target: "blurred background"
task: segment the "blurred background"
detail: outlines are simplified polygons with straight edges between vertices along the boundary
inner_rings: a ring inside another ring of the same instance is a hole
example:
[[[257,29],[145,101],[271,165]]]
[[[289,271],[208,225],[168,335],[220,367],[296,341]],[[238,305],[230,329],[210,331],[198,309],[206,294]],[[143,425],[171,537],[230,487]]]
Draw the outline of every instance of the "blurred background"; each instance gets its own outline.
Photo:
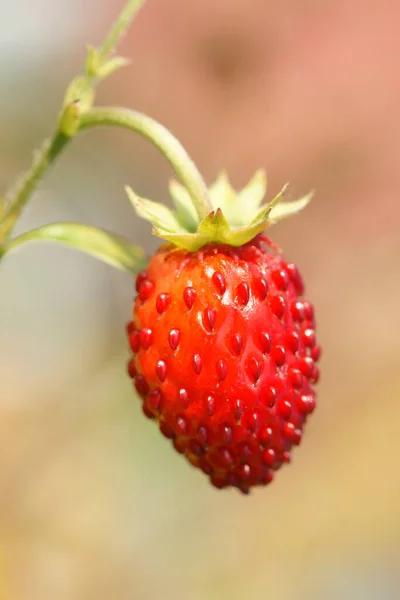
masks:
[[[119,50],[133,59],[130,65],[99,88],[98,104],[119,104],[140,109],[164,123],[182,140],[209,182],[225,167],[237,187],[243,185],[260,166],[268,169],[270,198],[289,179],[293,198],[316,188],[316,198],[303,214],[278,226],[272,235],[287,257],[297,262],[307,283],[307,294],[317,308],[319,340],[324,349],[318,407],[292,465],[280,471],[273,485],[244,497],[235,491],[217,492],[173,450],[154,425],[144,418],[124,370],[128,355],[124,327],[130,316],[134,288],[129,277],[74,251],[50,245],[28,246],[1,262],[0,273],[0,596],[1,600],[243,600],[337,600],[391,600],[400,597],[400,360],[400,201],[400,70],[399,3],[394,0],[284,0],[278,3],[265,0],[148,0]],[[66,85],[81,69],[87,43],[99,43],[124,0],[16,0],[0,3],[0,185],[3,189],[30,161],[33,149],[53,128]],[[122,187],[129,183],[142,195],[167,202],[166,185],[171,173],[167,164],[148,143],[125,131],[97,130],[83,134],[71,145],[41,186],[19,225],[20,231],[54,220],[74,220],[106,227],[144,245],[149,252],[157,246],[148,226],[137,222]]]

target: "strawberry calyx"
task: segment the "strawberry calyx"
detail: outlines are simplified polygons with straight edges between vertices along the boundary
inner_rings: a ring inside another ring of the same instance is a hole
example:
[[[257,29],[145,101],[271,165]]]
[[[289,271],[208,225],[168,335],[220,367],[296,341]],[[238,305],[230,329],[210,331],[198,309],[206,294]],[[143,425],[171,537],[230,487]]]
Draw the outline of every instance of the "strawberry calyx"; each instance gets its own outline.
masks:
[[[205,217],[199,215],[193,197],[186,188],[176,180],[170,181],[169,190],[175,209],[174,211],[163,204],[139,197],[130,187],[125,188],[130,200],[138,215],[153,224],[153,234],[180,248],[193,252],[210,243],[219,243],[237,247],[247,243],[270,226],[285,218],[298,213],[308,204],[312,197],[310,193],[295,201],[283,202],[287,185],[269,202],[263,203],[267,187],[266,173],[262,170],[258,170],[245,187],[238,192],[233,188],[225,171],[221,172],[214,183],[208,189],[209,202],[212,209]]]

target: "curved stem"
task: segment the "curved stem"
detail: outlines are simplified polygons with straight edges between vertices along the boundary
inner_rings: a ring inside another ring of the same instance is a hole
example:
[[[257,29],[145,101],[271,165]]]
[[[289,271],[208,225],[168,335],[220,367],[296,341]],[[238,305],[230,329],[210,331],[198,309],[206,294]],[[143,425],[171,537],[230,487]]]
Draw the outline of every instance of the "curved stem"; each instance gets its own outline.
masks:
[[[57,130],[51,138],[45,141],[36,153],[28,171],[19,178],[14,186],[6,193],[5,202],[0,208],[0,246],[9,236],[15,223],[39,182],[49,167],[67,144],[77,132],[77,126],[81,113],[88,109],[94,100],[94,87],[99,80],[103,79],[125,63],[122,59],[118,60],[110,56],[121,38],[126,31],[132,19],[143,4],[145,0],[127,0],[121,13],[107,35],[100,49],[96,51],[97,61],[96,68],[102,68],[103,72],[88,72],[87,68],[84,76],[75,78],[67,89]]]
[[[212,212],[212,206],[209,199],[207,187],[202,177],[194,163],[180,142],[173,136],[169,130],[151,118],[139,112],[122,108],[110,107],[112,108],[95,108],[82,115],[79,126],[79,130],[87,129],[100,126],[118,126],[138,133],[147,139],[158,148],[170,163],[177,175],[188,190],[200,219],[203,219]]]

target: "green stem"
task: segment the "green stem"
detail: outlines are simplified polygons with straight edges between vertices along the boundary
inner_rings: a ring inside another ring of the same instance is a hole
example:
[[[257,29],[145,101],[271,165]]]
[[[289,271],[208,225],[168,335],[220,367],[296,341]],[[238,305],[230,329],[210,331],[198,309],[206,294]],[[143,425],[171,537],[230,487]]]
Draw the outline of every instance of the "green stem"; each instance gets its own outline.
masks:
[[[145,0],[127,0],[125,5],[119,17],[108,33],[103,44],[97,54],[97,67],[103,71],[86,73],[84,76],[75,78],[67,89],[57,130],[53,137],[43,143],[40,149],[36,152],[31,166],[25,174],[17,180],[16,184],[10,188],[6,195],[4,206],[0,206],[0,246],[9,236],[17,220],[40,180],[70,140],[77,132],[77,126],[81,114],[91,106],[94,98],[94,88],[98,80],[103,79],[124,62],[111,58],[107,69],[107,60],[125,32],[136,13],[141,7]]]
[[[171,133],[168,129],[149,117],[139,112],[127,109],[111,107],[112,108],[95,108],[82,115],[79,126],[79,130],[87,129],[100,126],[118,126],[138,133],[147,139],[158,148],[170,163],[175,172],[187,189],[191,197],[200,219],[203,219],[212,212],[212,206],[210,202],[206,185],[200,173],[182,145]]]
[[[128,0],[120,15],[110,30],[99,50],[100,58],[107,58],[124,35],[132,20],[143,4],[144,4],[145,0]]]
[[[0,226],[0,239],[7,238],[38,183],[48,169],[70,140],[70,138],[57,131],[52,138],[45,141],[40,149],[36,152],[31,166],[29,170],[17,180],[15,186],[8,191],[5,198],[5,207]]]

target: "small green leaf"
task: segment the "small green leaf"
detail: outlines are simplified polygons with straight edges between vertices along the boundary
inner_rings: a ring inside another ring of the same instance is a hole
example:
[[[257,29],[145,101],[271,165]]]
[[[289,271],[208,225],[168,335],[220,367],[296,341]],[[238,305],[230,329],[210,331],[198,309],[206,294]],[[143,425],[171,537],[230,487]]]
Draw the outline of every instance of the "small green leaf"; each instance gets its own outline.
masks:
[[[259,169],[254,175],[248,184],[238,193],[237,198],[242,211],[244,211],[248,214],[253,214],[260,205],[265,196],[267,188],[267,180],[265,171],[263,169]]]
[[[99,80],[103,80],[110,76],[118,70],[129,65],[130,64],[130,60],[124,57],[116,56],[107,61],[103,64],[101,64],[97,67],[96,76]]]
[[[232,230],[226,233],[225,237],[224,242],[232,246],[240,246],[250,241],[260,233],[264,231],[268,226],[268,220],[263,220],[248,226],[246,226]]]
[[[265,230],[268,225],[268,221],[265,219],[257,222],[249,226],[245,226],[231,229],[220,208],[219,208],[215,213],[211,213],[207,218],[203,220],[199,227],[199,233],[203,235],[207,236],[209,242],[214,242],[225,243],[232,246],[239,246],[248,242],[258,234]]]
[[[5,247],[5,254],[28,242],[35,241],[51,241],[63,244],[91,255],[98,259],[123,271],[135,274],[145,267],[146,262],[144,250],[140,247],[133,244],[121,236],[107,232],[107,231],[83,224],[63,222],[46,225],[27,232],[10,241]]]
[[[183,227],[187,228],[190,231],[196,231],[198,223],[198,216],[190,195],[186,188],[177,181],[172,179],[169,184],[169,192],[176,209],[178,218]]]
[[[269,214],[269,220],[271,224],[277,223],[278,221],[296,214],[306,207],[312,199],[313,192],[310,193],[295,201],[278,204],[272,208]]]
[[[223,169],[219,174],[215,182],[210,186],[209,193],[212,205],[215,211],[219,208],[223,211],[224,214],[229,214],[231,207],[236,203],[236,193],[231,184],[228,177],[227,172]]]
[[[270,209],[266,206],[264,206],[257,212],[255,217],[252,220],[249,225],[250,226],[255,225],[258,223],[263,222],[267,222],[267,227],[268,225],[268,217],[271,209]]]
[[[289,186],[289,184],[285,184],[283,187],[273,199],[269,202],[268,201],[267,207],[270,211],[271,210],[277,205],[281,202],[285,195]]]
[[[173,233],[155,227],[152,232],[157,236],[179,248],[184,249],[190,252],[195,252],[210,241],[207,236],[196,233]]]
[[[214,209],[221,208],[222,212],[229,223],[231,228],[237,230],[251,223],[259,220],[258,215],[258,209],[266,193],[266,176],[264,171],[260,169],[255,174],[248,184],[238,193],[233,188],[225,171],[222,171],[215,182],[210,189],[210,196]]]
[[[211,239],[220,240],[224,240],[226,234],[229,229],[229,225],[220,207],[217,210],[211,213],[199,224],[198,231],[201,234],[206,235]]]
[[[129,198],[139,217],[149,221],[155,227],[175,232],[183,231],[177,218],[171,210],[165,205],[149,200],[141,198],[129,187],[125,188]]]
[[[286,184],[274,198],[267,204],[261,207],[255,215],[251,223],[255,223],[266,218],[271,212],[275,206],[279,205],[283,198],[288,188],[288,184]]]

